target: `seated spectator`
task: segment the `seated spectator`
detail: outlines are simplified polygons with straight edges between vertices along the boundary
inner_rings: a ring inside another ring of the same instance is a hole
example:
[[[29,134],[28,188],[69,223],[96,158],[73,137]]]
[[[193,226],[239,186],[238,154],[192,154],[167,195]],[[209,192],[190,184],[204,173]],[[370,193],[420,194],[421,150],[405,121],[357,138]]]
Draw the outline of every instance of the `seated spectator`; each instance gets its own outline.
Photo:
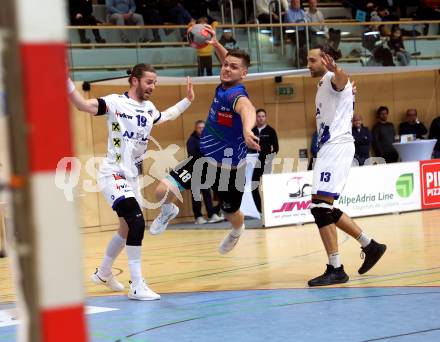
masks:
[[[397,162],[398,158],[398,154],[393,145],[395,138],[395,129],[392,123],[387,121],[389,112],[388,108],[385,106],[380,106],[377,111],[376,114],[379,121],[375,124],[372,130],[373,142],[373,148],[377,157],[383,157],[387,163],[392,163]]]
[[[396,56],[398,61],[401,66],[406,66],[410,64],[411,56],[411,55],[405,48],[401,34],[401,32],[400,28],[396,26],[392,29],[391,36],[388,42],[388,45],[392,52],[394,56]]]
[[[288,8],[288,0],[281,0],[281,14],[278,10],[278,7],[273,1],[269,0],[255,0],[256,7],[257,17],[259,23],[270,23],[271,19],[273,23],[279,23],[285,12]],[[271,27],[273,34],[273,43],[278,46],[281,36],[281,32],[279,28]],[[269,11],[269,4],[271,4],[271,7]]]
[[[289,36],[291,40],[294,47],[294,51],[299,50],[295,52],[293,58],[294,62],[293,64],[299,67],[304,67],[307,63],[306,33],[304,26],[297,26],[292,28],[294,28],[296,32],[294,33],[290,33]],[[302,8],[301,10],[301,4],[300,0],[291,0],[291,4],[289,8],[286,13],[285,20],[288,23],[297,23],[306,22],[306,14]],[[298,34],[298,42],[299,46],[296,46],[296,37]],[[297,60],[298,51],[299,52],[299,61]]]
[[[370,157],[370,150],[372,141],[372,137],[369,129],[362,124],[362,116],[355,114],[353,117],[353,121],[352,134],[354,138],[355,148],[355,157],[358,161],[360,166],[364,165],[365,161]]]
[[[325,19],[323,14],[318,8],[318,0],[308,0],[309,8],[306,13],[306,21],[310,23],[323,23],[319,26],[310,26],[309,29],[311,42],[311,46],[314,46],[318,44],[323,44],[328,36],[328,28],[323,24]]]
[[[238,48],[237,42],[236,41],[233,36],[232,31],[231,29],[224,29],[221,37],[219,41],[221,45],[222,45],[228,50],[232,50]]]
[[[392,55],[391,51],[386,43],[387,39],[379,34],[377,25],[372,25],[369,30],[363,34],[362,42],[362,46],[364,47],[372,53],[372,58],[367,62],[367,66],[395,66]]]
[[[69,14],[71,26],[72,25],[84,26],[88,25],[92,26],[96,26],[98,23],[97,19],[93,15],[93,11],[92,4],[91,0],[69,0]],[[85,34],[85,30],[81,29],[78,31],[80,38],[80,43],[91,43],[90,39],[87,38]],[[99,30],[93,29],[92,31],[94,36],[97,43],[105,43],[106,41],[100,35]]]
[[[160,11],[165,21],[179,25],[187,25],[192,22],[194,22],[194,20],[189,12],[187,11],[179,0],[160,0]],[[186,30],[181,28],[180,33],[181,39],[186,40]]]
[[[402,122],[399,126],[399,135],[412,134],[416,136],[416,139],[422,139],[428,132],[426,128],[423,123],[418,120],[417,115],[417,110],[415,109],[408,109],[406,113],[406,122]]]
[[[432,121],[429,132],[429,139],[437,139],[437,141],[433,151],[433,158],[438,159],[440,159],[440,116],[438,116]]]
[[[135,0],[136,8],[136,12],[142,15],[145,25],[162,25],[164,22],[159,12],[159,0]],[[152,29],[153,37],[153,42],[159,42],[161,41],[158,29]]]
[[[124,26],[125,24],[141,26],[144,26],[144,23],[142,15],[135,13],[136,7],[134,0],[106,0],[106,5],[108,16],[108,20],[113,24],[119,26]],[[118,32],[120,33],[121,41],[125,43],[129,43],[130,42],[126,33],[122,29]],[[146,42],[147,38],[144,36],[140,38],[140,42]]]
[[[431,4],[429,0],[421,0],[419,5],[416,11],[413,16],[415,20],[440,20],[440,12],[436,7]],[[429,24],[425,24],[423,31],[423,35],[427,35],[429,30]],[[439,33],[439,30],[437,30],[437,33]]]
[[[270,13],[269,10],[269,4],[273,1],[269,0],[256,0],[256,15],[259,22],[260,23],[270,23],[271,16],[272,18],[272,22],[274,23],[278,23],[280,19],[280,15],[282,16],[288,8],[288,1],[286,0],[281,0],[281,7],[282,13],[277,13],[278,9],[277,8],[274,12],[272,7]]]

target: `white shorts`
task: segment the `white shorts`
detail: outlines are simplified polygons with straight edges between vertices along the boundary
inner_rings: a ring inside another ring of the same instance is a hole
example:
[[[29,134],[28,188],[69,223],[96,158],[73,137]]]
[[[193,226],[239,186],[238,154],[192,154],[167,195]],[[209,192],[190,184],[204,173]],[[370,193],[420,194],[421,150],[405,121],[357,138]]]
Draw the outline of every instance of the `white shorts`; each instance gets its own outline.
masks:
[[[115,172],[110,174],[99,174],[97,181],[101,189],[104,196],[113,209],[115,209],[115,205],[120,201],[126,198],[133,197],[140,203],[140,192],[138,178],[126,178],[120,173]]]
[[[355,151],[354,143],[350,142],[351,143],[329,144],[324,144],[319,151],[314,164],[313,175],[312,194],[328,196],[338,199],[344,187],[351,167],[353,162]]]

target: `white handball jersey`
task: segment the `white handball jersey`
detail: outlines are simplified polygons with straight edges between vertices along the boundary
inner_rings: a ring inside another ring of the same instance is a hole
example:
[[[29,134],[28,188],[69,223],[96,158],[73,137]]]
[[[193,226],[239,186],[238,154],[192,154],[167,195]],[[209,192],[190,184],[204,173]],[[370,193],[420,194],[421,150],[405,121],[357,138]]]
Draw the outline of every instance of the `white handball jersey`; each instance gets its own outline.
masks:
[[[352,120],[354,108],[354,96],[351,82],[348,81],[344,89],[340,91],[335,90],[332,85],[331,80],[334,75],[332,72],[327,72],[318,83],[318,88],[316,96],[316,117],[318,137],[318,148],[324,144],[329,143],[338,143],[353,142],[352,129]]]
[[[151,101],[144,101],[140,103],[130,98],[127,93],[120,95],[114,94],[102,97],[106,104],[106,108],[108,131],[108,148],[107,155],[101,167],[101,174],[120,172],[126,177],[135,177],[138,175],[137,164],[141,162],[147,149],[147,145],[153,125],[160,120],[161,114]]]

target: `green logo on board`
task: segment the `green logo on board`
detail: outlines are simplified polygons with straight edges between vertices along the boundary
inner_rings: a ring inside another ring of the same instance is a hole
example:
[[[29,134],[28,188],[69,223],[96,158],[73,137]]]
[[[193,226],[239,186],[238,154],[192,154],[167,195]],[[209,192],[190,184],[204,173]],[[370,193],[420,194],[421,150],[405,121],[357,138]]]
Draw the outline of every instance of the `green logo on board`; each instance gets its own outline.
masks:
[[[414,177],[413,173],[406,173],[408,174],[403,174],[397,179],[396,184],[396,190],[399,196],[403,198],[405,198],[409,197],[412,193],[414,189]]]

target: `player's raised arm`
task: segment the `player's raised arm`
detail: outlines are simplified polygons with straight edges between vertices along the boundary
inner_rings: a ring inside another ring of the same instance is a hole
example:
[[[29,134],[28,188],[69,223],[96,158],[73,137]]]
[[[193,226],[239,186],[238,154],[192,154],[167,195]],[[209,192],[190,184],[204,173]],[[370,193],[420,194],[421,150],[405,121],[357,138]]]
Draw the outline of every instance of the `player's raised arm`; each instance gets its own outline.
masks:
[[[258,143],[259,138],[255,136],[252,130],[256,123],[256,111],[254,107],[248,98],[243,96],[238,99],[235,107],[235,111],[240,114],[243,125],[243,133],[246,145],[251,149],[255,150],[260,151],[260,147]]]
[[[226,48],[221,45],[217,39],[216,32],[210,25],[206,25],[206,29],[212,36],[212,38],[207,42],[213,46],[219,59],[222,64],[228,52]]]
[[[192,82],[190,77],[188,75],[187,80],[187,96],[173,106],[160,113],[160,118],[154,124],[160,124],[166,121],[174,120],[182,114],[191,104],[195,97],[193,86]]]
[[[327,68],[327,70],[334,73],[334,77],[331,80],[337,91],[340,91],[344,89],[348,82],[349,78],[348,76],[342,68],[338,67],[336,63],[333,58],[329,55],[325,53],[322,57],[322,61],[323,65]]]
[[[93,115],[97,115],[98,113],[99,107],[99,103],[97,99],[84,99],[82,95],[76,90],[74,85],[70,78],[69,77],[67,85],[69,97],[71,101],[78,110],[89,113]]]

